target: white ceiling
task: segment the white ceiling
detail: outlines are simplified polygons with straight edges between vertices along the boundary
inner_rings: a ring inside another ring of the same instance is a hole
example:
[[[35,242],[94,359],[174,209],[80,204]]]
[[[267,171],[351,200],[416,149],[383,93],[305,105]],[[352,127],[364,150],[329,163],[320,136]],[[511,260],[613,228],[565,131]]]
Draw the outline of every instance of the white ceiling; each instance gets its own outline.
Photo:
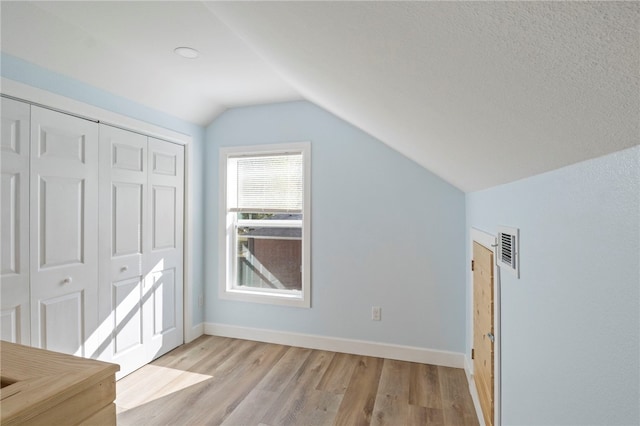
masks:
[[[8,2],[3,0],[1,4],[1,38],[2,51],[105,90],[188,121],[205,126],[227,108],[242,105],[300,99],[300,95],[200,2],[166,2],[76,1]],[[174,54],[173,50],[180,46],[190,46],[201,51],[201,57],[194,60],[184,59]]]
[[[2,0],[2,51],[192,122],[206,125],[227,107],[306,98],[355,125],[467,192],[522,178],[640,144],[640,2],[110,2],[46,2],[13,4]],[[184,60],[170,53],[180,44],[195,47],[204,54],[198,60]]]

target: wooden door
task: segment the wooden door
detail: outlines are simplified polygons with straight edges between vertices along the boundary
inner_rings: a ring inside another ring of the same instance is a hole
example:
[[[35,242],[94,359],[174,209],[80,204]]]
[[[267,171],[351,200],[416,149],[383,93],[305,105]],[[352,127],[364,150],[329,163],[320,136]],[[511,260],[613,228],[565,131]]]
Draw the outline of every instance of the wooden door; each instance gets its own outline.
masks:
[[[183,343],[183,255],[184,167],[184,147],[179,145],[149,137],[148,152],[148,196],[149,206],[146,218],[150,226],[150,237],[143,240],[146,255],[144,260],[145,282],[143,311],[145,316],[145,345],[149,359],[153,359]]]
[[[486,425],[490,426],[494,425],[494,302],[493,279],[494,269],[493,252],[480,244],[474,241],[473,246],[473,270],[474,340],[474,379]]]
[[[0,207],[1,270],[0,283],[0,297],[1,301],[0,320],[1,327],[0,336],[1,340],[30,345],[29,274],[29,175],[30,147],[29,136],[30,108],[28,104],[8,99],[1,98],[1,121],[0,154],[1,158]]]
[[[31,123],[30,226],[31,280],[31,345],[55,351],[89,357],[95,353],[99,343],[97,334],[98,230],[98,127],[97,123],[38,107],[31,106]]]
[[[125,375],[149,362],[144,345],[143,332],[143,295],[145,279],[143,268],[143,257],[145,253],[144,239],[149,237],[149,221],[144,219],[148,209],[147,196],[147,136],[104,125],[100,125],[100,261],[99,306],[101,326],[105,331],[101,334],[103,340],[99,354],[100,359],[122,365],[119,376]]]

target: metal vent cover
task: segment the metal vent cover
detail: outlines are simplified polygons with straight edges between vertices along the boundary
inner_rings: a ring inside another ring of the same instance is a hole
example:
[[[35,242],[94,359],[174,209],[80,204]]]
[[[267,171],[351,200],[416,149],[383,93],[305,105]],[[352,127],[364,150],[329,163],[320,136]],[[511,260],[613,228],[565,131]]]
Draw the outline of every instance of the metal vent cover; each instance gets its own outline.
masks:
[[[515,274],[518,279],[519,277],[519,228],[506,227],[502,226],[498,228],[498,245],[497,262],[498,266]]]

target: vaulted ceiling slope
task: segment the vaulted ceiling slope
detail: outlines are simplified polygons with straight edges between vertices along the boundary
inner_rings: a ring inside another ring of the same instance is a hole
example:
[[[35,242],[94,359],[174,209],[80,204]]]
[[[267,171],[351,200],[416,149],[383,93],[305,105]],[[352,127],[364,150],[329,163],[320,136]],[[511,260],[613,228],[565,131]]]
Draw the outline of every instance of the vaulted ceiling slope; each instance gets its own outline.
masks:
[[[640,143],[640,2],[315,2],[279,3],[207,2],[207,6],[260,54],[306,98],[363,129],[461,189],[471,191],[493,186],[629,147]]]
[[[183,119],[205,125],[228,107],[306,98],[369,133],[466,192],[483,189],[640,144],[640,2],[153,2],[1,2],[2,51]],[[185,60],[170,53],[181,44],[197,48],[203,54],[197,60]]]

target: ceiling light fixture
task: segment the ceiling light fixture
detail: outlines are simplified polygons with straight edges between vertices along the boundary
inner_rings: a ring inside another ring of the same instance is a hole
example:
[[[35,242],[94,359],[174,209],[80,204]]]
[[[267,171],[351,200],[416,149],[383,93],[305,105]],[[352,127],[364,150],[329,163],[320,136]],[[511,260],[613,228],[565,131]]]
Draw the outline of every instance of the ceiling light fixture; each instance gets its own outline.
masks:
[[[188,47],[178,47],[174,49],[175,53],[180,56],[189,59],[194,59],[199,57],[200,53],[200,52],[195,49]]]

